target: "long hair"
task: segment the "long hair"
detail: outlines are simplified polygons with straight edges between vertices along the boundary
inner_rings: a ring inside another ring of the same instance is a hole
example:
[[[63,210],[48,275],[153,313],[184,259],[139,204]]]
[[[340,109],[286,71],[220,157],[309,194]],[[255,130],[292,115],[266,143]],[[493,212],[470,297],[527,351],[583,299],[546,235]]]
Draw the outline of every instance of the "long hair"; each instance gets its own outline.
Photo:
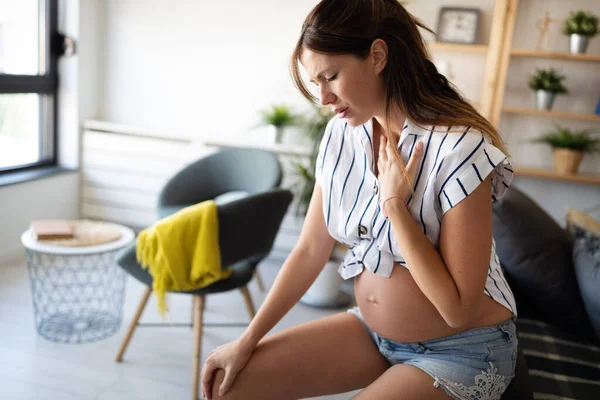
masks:
[[[334,55],[351,54],[364,59],[368,57],[373,41],[379,38],[385,41],[388,47],[388,59],[382,74],[385,90],[385,105],[386,125],[390,127],[391,113],[395,105],[409,120],[420,126],[470,126],[488,137],[492,144],[507,154],[503,141],[497,129],[465,100],[458,91],[437,69],[429,57],[424,40],[419,31],[419,27],[436,34],[413,16],[396,0],[322,0],[309,14],[305,20],[291,60],[290,71],[295,85],[306,98],[313,102],[318,101],[308,89],[303,81],[299,67],[300,57],[303,47],[315,52]]]

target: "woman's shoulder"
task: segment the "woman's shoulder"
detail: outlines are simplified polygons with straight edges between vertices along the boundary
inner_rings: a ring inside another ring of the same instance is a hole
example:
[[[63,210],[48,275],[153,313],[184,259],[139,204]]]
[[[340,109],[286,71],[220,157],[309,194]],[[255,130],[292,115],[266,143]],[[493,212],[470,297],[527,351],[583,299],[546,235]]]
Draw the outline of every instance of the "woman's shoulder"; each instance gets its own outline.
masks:
[[[431,133],[432,143],[436,143],[439,151],[439,157],[443,158],[445,157],[453,159],[457,161],[470,157],[479,155],[483,157],[487,153],[492,152],[498,156],[502,153],[499,149],[494,146],[490,138],[480,131],[470,126],[445,126],[443,127],[429,127]]]

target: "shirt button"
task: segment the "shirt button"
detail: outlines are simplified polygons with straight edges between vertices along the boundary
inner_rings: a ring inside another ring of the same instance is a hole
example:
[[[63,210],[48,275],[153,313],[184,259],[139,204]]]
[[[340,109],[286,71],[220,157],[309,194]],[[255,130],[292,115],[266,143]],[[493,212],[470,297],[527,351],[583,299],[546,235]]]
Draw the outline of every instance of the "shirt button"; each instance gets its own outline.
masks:
[[[373,189],[373,194],[376,195],[378,194],[378,186],[375,182]]]
[[[365,226],[361,225],[359,225],[359,234],[361,235],[365,235],[367,232],[367,228]]]

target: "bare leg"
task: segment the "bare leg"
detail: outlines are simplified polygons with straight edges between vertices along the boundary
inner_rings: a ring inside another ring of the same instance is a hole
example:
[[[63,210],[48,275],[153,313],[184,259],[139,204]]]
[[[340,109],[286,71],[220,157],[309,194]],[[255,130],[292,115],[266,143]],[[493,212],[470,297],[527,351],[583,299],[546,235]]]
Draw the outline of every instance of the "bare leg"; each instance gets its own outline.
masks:
[[[442,389],[433,386],[434,379],[423,371],[411,365],[406,365],[398,364],[389,368],[384,374],[353,398],[353,400],[368,400],[372,399],[385,400],[393,400],[397,399],[410,400],[419,400],[423,399],[432,400],[446,400],[451,398]]]
[[[363,325],[357,317],[348,313],[341,313],[303,324],[266,337],[259,343],[247,365],[238,375],[229,391],[222,397],[218,396],[218,390],[224,376],[224,370],[218,370],[213,381],[213,399],[250,399],[273,400],[296,399],[348,392],[368,386],[386,371],[389,367],[387,360],[380,354],[375,344]]]

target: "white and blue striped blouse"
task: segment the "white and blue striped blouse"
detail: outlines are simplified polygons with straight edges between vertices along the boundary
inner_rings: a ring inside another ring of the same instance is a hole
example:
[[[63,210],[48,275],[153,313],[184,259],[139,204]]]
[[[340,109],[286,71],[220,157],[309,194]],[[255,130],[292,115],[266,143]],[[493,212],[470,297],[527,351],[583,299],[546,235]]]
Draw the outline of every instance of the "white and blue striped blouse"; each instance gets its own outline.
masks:
[[[316,179],[322,188],[324,217],[329,231],[333,238],[349,246],[349,250],[338,270],[343,278],[348,279],[361,273],[364,268],[383,277],[389,277],[396,262],[408,268],[393,234],[391,223],[383,215],[378,184],[374,171],[372,122],[354,128],[335,116],[328,124],[320,146],[316,168]],[[408,200],[409,209],[413,217],[435,248],[439,248],[439,238],[442,215],[465,198],[491,173],[492,177],[491,201],[500,198],[513,179],[513,171],[506,156],[479,132],[469,128],[451,127],[420,127],[407,120],[398,143],[399,152],[404,162],[408,162],[417,141],[423,141],[423,155],[414,184],[415,192]],[[491,252],[485,294],[511,310],[516,317],[515,300],[501,270],[494,243]]]

